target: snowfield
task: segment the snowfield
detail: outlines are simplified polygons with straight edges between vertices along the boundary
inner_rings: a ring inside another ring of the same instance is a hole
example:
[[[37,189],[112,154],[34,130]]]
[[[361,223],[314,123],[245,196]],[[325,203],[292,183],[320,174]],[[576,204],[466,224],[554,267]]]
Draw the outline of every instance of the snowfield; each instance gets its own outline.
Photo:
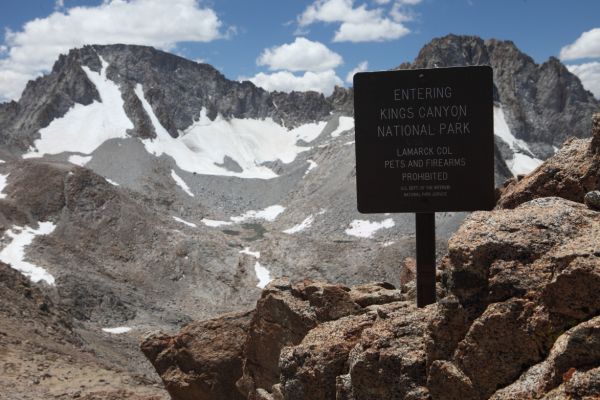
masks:
[[[268,283],[274,279],[270,275],[270,271],[266,268],[261,265],[258,260],[260,257],[260,252],[256,251],[251,251],[249,247],[247,247],[242,250],[238,252],[241,254],[245,254],[253,257],[257,259],[254,266],[256,276],[259,281],[256,286],[261,289],[264,289]]]
[[[83,167],[92,159],[92,156],[71,155],[68,159],[69,162],[76,165]]]
[[[270,222],[274,221],[285,209],[285,207],[278,205],[273,205],[261,210],[257,211],[251,210],[246,212],[240,216],[231,217],[230,220],[237,223],[246,222],[244,221],[262,219]]]
[[[178,175],[176,173],[174,170],[171,170],[171,176],[178,186],[187,194],[192,197],[194,197],[194,195],[191,191],[189,187],[183,179]]]
[[[261,289],[264,289],[268,283],[272,281],[272,279],[270,275],[270,271],[264,267],[257,261],[256,262],[254,267],[256,276],[259,281],[256,286]]]
[[[71,152],[85,154],[89,154],[107,140],[115,138],[126,138],[128,129],[135,128],[124,111],[124,104],[119,87],[105,76],[109,64],[101,57],[102,68],[99,74],[86,67],[82,67],[88,78],[95,86],[101,98],[101,102],[96,101],[88,105],[76,104],[61,118],[53,120],[47,127],[40,129],[40,138],[34,142],[34,148],[22,158],[40,157],[46,154],[59,154],[65,152]]]
[[[342,133],[349,130],[354,128],[354,118],[352,117],[340,116],[339,118],[338,127],[331,133],[331,137],[337,137]]]
[[[8,175],[6,175],[0,174],[0,199],[6,198],[6,194],[4,193],[3,192],[7,185],[7,181]]]
[[[121,334],[129,332],[133,329],[129,327],[115,327],[113,328],[102,328],[102,331],[107,333],[114,334]]]
[[[217,227],[231,225],[234,223],[229,221],[225,221],[213,220],[204,218],[200,221],[205,225],[211,227]]]
[[[174,216],[171,217],[176,221],[186,225],[190,227],[197,227],[197,225],[193,223],[186,221],[178,217]]]
[[[314,219],[313,215],[310,215],[300,223],[290,228],[283,231],[283,233],[289,234],[293,234],[299,232],[300,232],[310,227],[314,221]]]
[[[213,122],[208,118],[206,110],[202,109],[198,119],[177,138],[173,138],[160,123],[144,95],[142,86],[138,84],[134,91],[153,123],[156,133],[156,138],[142,140],[147,151],[157,156],[165,154],[173,158],[179,168],[189,172],[208,175],[234,176],[244,178],[270,179],[277,177],[276,173],[261,164],[267,162],[279,160],[284,163],[289,163],[295,160],[298,154],[311,148],[297,145],[300,140],[309,143],[319,136],[326,124],[325,122],[306,124],[291,130],[286,129],[269,118],[263,120],[234,118],[227,120],[218,115]],[[235,162],[242,171],[238,172],[228,169],[223,165],[227,158]]]
[[[517,139],[511,132],[506,121],[502,107],[494,106],[494,134],[500,138],[509,146],[513,153],[513,158],[505,161],[508,167],[515,176],[522,174],[528,174],[544,162],[536,158],[530,150],[526,142],[520,139]]]
[[[372,238],[375,233],[381,229],[388,228],[392,228],[395,224],[392,218],[388,218],[380,222],[373,222],[366,220],[356,220],[352,221],[349,228],[344,231],[348,235],[357,237],[362,238]]]
[[[25,261],[25,248],[30,245],[36,236],[47,235],[54,231],[55,225],[51,222],[40,222],[37,230],[29,227],[14,227],[5,233],[6,238],[12,239],[8,245],[0,252],[0,261],[10,265],[14,269],[31,279],[32,282],[38,282],[43,281],[50,285],[54,285],[56,279],[44,269],[29,262]]]
[[[310,172],[311,171],[317,167],[319,165],[314,161],[309,159],[307,162],[309,164],[308,167],[305,172],[304,176],[308,175]]]
[[[264,220],[269,222],[273,222],[285,209],[285,207],[278,205],[274,205],[266,207],[265,209],[255,211],[257,210],[251,210],[247,211],[241,215],[237,216],[229,217],[230,221],[226,221],[216,220],[204,218],[200,221],[206,226],[213,227],[217,227],[231,225],[234,223],[242,223],[247,221],[256,220]]]

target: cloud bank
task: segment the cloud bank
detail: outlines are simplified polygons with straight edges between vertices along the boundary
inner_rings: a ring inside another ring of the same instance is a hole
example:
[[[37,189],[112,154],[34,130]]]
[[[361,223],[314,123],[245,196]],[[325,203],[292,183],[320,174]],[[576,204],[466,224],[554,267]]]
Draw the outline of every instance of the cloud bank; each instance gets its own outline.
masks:
[[[422,0],[396,0],[389,12],[383,7],[391,2],[387,0],[376,0],[378,7],[370,9],[364,4],[354,7],[354,0],[317,0],[308,6],[305,10],[297,19],[299,27],[303,28],[316,23],[336,23],[340,24],[334,35],[333,42],[373,42],[393,40],[407,35],[410,31],[403,23],[414,19],[407,7],[418,4]]]
[[[573,43],[563,47],[560,52],[560,58],[564,61],[568,60],[589,59],[593,59],[600,58],[600,28],[594,28],[581,34],[579,38]],[[567,65],[567,68],[573,73],[578,76],[585,88],[593,93],[595,97],[600,99],[600,62],[596,61]]]
[[[320,92],[329,96],[333,91],[336,85],[340,86],[344,83],[336,74],[334,69],[343,63],[342,57],[320,42],[312,41],[302,37],[298,37],[292,43],[286,44],[263,50],[257,61],[258,66],[267,66],[270,71],[277,71],[272,73],[265,73],[261,72],[250,78],[240,78],[240,80],[249,80],[258,86],[270,91],[281,91],[285,92],[310,90]],[[294,72],[303,72],[303,74],[294,74]]]
[[[256,62],[260,66],[268,66],[269,70],[310,71],[316,72],[330,70],[335,68],[342,64],[343,60],[340,55],[332,51],[321,43],[312,41],[302,37],[297,37],[293,43],[267,49],[264,50]]]
[[[593,58],[600,57],[600,28],[595,28],[581,34],[581,36],[573,43],[563,47],[560,52],[560,58],[563,60],[570,60],[586,58]]]
[[[577,75],[582,82],[584,86],[587,90],[591,91],[596,98],[600,99],[600,62],[591,62],[577,65],[567,65],[568,70],[576,75]]]

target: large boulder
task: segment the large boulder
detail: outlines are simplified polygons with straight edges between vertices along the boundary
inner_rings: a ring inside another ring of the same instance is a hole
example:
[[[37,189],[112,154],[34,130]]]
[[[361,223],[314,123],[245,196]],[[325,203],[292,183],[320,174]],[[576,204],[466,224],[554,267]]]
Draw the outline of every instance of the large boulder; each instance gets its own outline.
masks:
[[[237,390],[235,384],[242,374],[242,352],[243,338],[247,335],[253,312],[245,312],[225,315],[213,320],[192,323],[183,328],[179,334],[173,336],[162,334],[157,334],[147,337],[141,345],[141,349],[160,375],[167,390],[173,399],[184,400],[235,400],[244,398]]]
[[[600,359],[600,317],[595,317],[572,328],[560,336],[554,344],[547,358],[542,362],[531,367],[514,383],[498,391],[492,396],[492,400],[521,400],[529,399],[533,396],[541,397],[550,389],[556,388],[571,381],[576,373],[578,374],[574,381],[554,393],[563,392],[571,389],[576,380],[593,369]],[[600,383],[599,371],[591,372],[597,383]],[[600,385],[596,384],[596,391],[600,390]],[[584,382],[581,382],[576,386],[580,386]]]
[[[565,331],[594,317],[600,310],[600,224],[600,213],[589,210],[585,205],[556,197],[535,199],[512,210],[500,210],[474,213],[449,242],[449,253],[443,262],[443,279],[451,293],[457,297],[467,312],[467,320],[472,321],[467,332],[458,345],[453,355],[443,363],[437,363],[429,372],[429,388],[434,398],[447,399],[443,393],[457,393],[454,398],[488,399],[494,392],[515,382],[526,369],[535,365],[547,358],[557,338]],[[544,378],[544,394],[561,383]],[[463,387],[458,394],[457,387]]]
[[[402,293],[386,283],[375,283],[349,288],[342,285],[336,285],[308,280],[292,285],[289,280],[281,279],[272,282],[266,287],[257,303],[256,311],[250,332],[246,340],[244,352],[244,373],[238,384],[240,391],[251,399],[258,398],[259,393],[280,390],[272,387],[279,384],[282,371],[280,366],[285,365],[283,374],[291,375],[291,365],[294,361],[285,361],[280,358],[284,347],[300,345],[311,330],[328,321],[341,321],[344,317],[364,314],[368,306],[403,299]],[[314,337],[323,338],[329,336],[315,333]],[[308,338],[306,340],[317,340]]]

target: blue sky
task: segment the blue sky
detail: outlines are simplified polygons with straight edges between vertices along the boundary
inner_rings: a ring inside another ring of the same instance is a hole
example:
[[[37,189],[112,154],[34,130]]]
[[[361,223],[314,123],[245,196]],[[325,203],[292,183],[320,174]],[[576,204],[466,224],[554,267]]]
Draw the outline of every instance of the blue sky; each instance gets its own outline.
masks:
[[[133,43],[150,45],[196,60],[210,63],[231,79],[249,79],[270,90],[292,90],[313,89],[329,93],[335,84],[348,85],[349,73],[354,70],[379,70],[392,68],[404,61],[412,61],[421,47],[433,38],[452,33],[510,40],[540,63],[552,56],[560,57],[582,80],[587,88],[600,96],[600,0],[590,0],[286,0],[28,0],[0,2],[0,24],[4,28],[0,48],[0,99],[17,98],[26,81],[50,69],[58,54],[87,43]]]

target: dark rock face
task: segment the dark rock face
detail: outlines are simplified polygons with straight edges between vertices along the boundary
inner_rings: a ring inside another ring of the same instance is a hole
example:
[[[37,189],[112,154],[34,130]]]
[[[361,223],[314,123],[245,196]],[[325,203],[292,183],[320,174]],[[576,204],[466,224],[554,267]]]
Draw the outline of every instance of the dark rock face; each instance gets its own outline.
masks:
[[[560,147],[568,136],[587,137],[591,129],[590,123],[592,114],[600,109],[600,102],[589,92],[585,90],[577,77],[569,72],[559,60],[552,58],[539,66],[530,57],[523,53],[511,41],[487,40],[472,36],[463,36],[450,35],[433,40],[423,48],[412,64],[403,64],[398,68],[428,68],[477,65],[491,65],[494,71],[495,99],[502,104],[511,131],[517,138],[525,140],[538,158],[545,159],[552,155],[552,146]]]
[[[0,105],[0,143],[8,147],[24,150],[28,148],[39,129],[46,126],[53,120],[63,115],[76,103],[87,105],[100,100],[97,90],[81,68],[81,60],[71,57],[61,55],[55,64],[50,74],[29,82],[23,92],[20,101]],[[86,57],[90,65],[98,62],[98,58]]]

